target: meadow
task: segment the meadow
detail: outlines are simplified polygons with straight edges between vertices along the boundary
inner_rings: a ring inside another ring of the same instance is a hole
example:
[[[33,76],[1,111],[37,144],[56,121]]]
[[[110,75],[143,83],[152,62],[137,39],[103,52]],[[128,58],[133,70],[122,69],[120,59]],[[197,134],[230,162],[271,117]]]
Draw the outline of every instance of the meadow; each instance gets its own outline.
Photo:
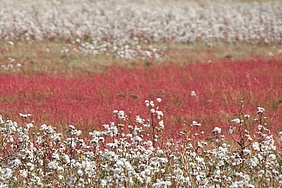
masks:
[[[282,6],[280,1],[260,1],[256,2],[244,0],[230,3],[229,1],[164,1],[158,0],[153,3],[147,0],[97,1],[83,0],[57,1],[35,2],[27,0],[16,3],[12,1],[0,3],[4,8],[0,10],[1,22],[0,45],[0,187],[193,187],[282,187],[282,115],[282,48],[281,43],[282,29]]]

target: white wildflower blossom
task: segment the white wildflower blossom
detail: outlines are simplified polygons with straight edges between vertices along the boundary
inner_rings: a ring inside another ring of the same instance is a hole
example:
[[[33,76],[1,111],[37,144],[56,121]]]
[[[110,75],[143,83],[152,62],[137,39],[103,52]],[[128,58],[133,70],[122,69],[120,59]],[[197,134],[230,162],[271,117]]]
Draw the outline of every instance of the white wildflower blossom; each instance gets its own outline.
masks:
[[[20,174],[23,178],[27,178],[28,176],[28,171],[26,170],[20,170]]]
[[[265,111],[265,109],[261,107],[257,107],[257,114],[263,114]]]
[[[77,172],[78,176],[81,176],[79,177],[83,176],[83,172],[80,168]]]
[[[254,142],[252,145],[252,148],[256,151],[260,151],[260,144],[258,142]]]
[[[163,116],[163,112],[158,110],[156,110],[157,118],[157,119],[161,119]]]
[[[154,102],[152,101],[149,102],[150,107],[154,108],[152,107],[154,107]]]
[[[212,133],[216,134],[220,134],[221,132],[221,128],[217,127],[216,126],[212,132]]]
[[[158,122],[160,123],[158,123],[161,129],[164,129],[164,121],[162,120],[160,121]]]
[[[145,120],[143,119],[138,115],[137,115],[135,119],[136,122],[140,124],[143,124]]]
[[[4,124],[5,123],[2,117],[2,115],[0,115],[0,124]]]
[[[251,154],[251,150],[247,149],[245,149],[244,148],[243,153],[245,156]]]
[[[269,162],[270,161],[274,161],[276,159],[276,155],[274,154],[269,154],[268,157]]]
[[[241,122],[240,118],[236,118],[230,121],[236,124],[242,123]]]
[[[48,164],[48,168],[53,169],[57,169],[58,165],[58,163],[54,161],[52,161]]]
[[[192,126],[196,126],[197,127],[201,126],[201,123],[199,123],[196,121],[192,121],[191,127]]]
[[[195,91],[191,91],[189,95],[191,97],[196,97],[197,96]]]
[[[123,120],[125,120],[126,116],[125,117],[125,112],[123,110],[119,110],[121,111],[118,111],[116,115],[118,118],[118,119]]]
[[[149,100],[145,100],[145,103],[148,108],[150,104]]]

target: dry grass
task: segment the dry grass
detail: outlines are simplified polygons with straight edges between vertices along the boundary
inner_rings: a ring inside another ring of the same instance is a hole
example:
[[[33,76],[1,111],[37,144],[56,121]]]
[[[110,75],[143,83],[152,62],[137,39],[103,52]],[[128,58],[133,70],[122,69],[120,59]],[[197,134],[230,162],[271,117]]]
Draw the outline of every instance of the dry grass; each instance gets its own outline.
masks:
[[[96,72],[102,70],[103,68],[113,64],[126,65],[139,65],[144,63],[149,65],[154,63],[159,64],[168,63],[186,64],[203,63],[225,59],[227,61],[231,61],[245,59],[250,59],[261,56],[278,59],[282,59],[282,54],[277,53],[282,47],[278,45],[253,45],[240,43],[234,44],[226,44],[220,43],[210,47],[203,44],[177,44],[173,43],[167,44],[154,44],[154,46],[160,49],[164,49],[164,55],[159,59],[148,59],[144,60],[140,59],[117,59],[111,54],[96,55],[84,54],[76,52],[61,53],[62,48],[67,47],[70,43],[62,40],[28,41],[17,42],[13,45],[9,45],[7,41],[0,41],[1,46],[0,51],[0,64],[5,65],[9,64],[9,58],[15,58],[14,66],[19,62],[22,66],[20,69],[26,73],[47,72],[53,72],[57,73],[62,72],[78,72],[82,71],[91,72]],[[233,57],[227,58],[229,53]],[[2,68],[0,72],[5,72]],[[11,71],[15,71],[18,69],[10,70]]]

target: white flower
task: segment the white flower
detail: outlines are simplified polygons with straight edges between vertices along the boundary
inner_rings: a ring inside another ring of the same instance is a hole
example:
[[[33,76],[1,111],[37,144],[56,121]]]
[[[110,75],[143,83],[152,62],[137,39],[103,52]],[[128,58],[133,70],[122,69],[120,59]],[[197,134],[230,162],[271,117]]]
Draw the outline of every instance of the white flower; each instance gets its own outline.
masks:
[[[261,114],[265,112],[265,109],[261,107],[257,107],[257,114]]]
[[[52,155],[52,158],[56,160],[60,160],[60,156],[59,156],[58,152],[54,152]]]
[[[259,161],[257,157],[254,157],[250,158],[250,164],[252,167],[256,167],[259,163]]]
[[[245,114],[244,116],[246,119],[250,119],[250,115],[249,114]]]
[[[27,129],[29,129],[33,127],[33,124],[31,123],[27,123],[29,124],[26,124]]]
[[[83,172],[80,168],[77,172],[78,176],[81,176],[79,177],[83,176]]]
[[[120,110],[117,114],[118,119],[124,120],[125,118],[125,112],[122,110]]]
[[[191,91],[190,95],[188,96],[192,97],[196,97],[196,92],[195,91]]]
[[[136,122],[140,124],[143,124],[144,120],[145,119],[142,119],[138,114],[135,119]]]
[[[12,46],[14,46],[14,42],[10,41],[8,41],[8,44]]]
[[[61,180],[65,177],[63,175],[58,175],[59,180]]]
[[[163,129],[164,129],[164,121],[162,120],[159,122],[159,126]]]
[[[108,180],[102,179],[100,183],[100,184],[102,187],[106,187],[107,185],[107,181]]]
[[[162,100],[161,99],[161,98],[158,98],[156,99],[159,104]]]
[[[76,132],[76,136],[80,136],[82,133],[82,131],[81,130],[77,130]]]
[[[48,168],[53,169],[57,169],[58,165],[57,162],[53,161],[52,161],[48,164]]]
[[[221,128],[217,127],[216,126],[212,132],[212,133],[216,134],[220,134],[221,132]]]
[[[252,145],[252,148],[256,151],[260,151],[260,144],[258,142],[254,142]]]
[[[236,118],[230,121],[236,124],[242,123],[240,122],[242,121],[238,118]]]
[[[269,155],[268,156],[268,160],[272,161],[276,159],[276,158],[275,154],[271,154]]]
[[[8,168],[4,169],[6,170],[2,170],[1,174],[2,172],[2,178],[7,180],[8,179],[12,178],[13,173],[12,169]]]
[[[150,104],[149,101],[149,100],[145,100],[145,103],[148,108]]]
[[[60,166],[57,167],[57,171],[60,175],[61,174],[64,172],[64,168]]]
[[[28,174],[28,171],[26,170],[20,170],[20,176],[24,177],[22,178],[27,178]]]
[[[162,116],[163,118],[163,112],[158,110],[156,110],[157,118],[160,119],[161,119]]]
[[[199,123],[196,121],[192,121],[191,127],[192,126],[196,126],[197,127],[201,126],[201,123]]]
[[[19,113],[20,117],[25,118],[27,118],[29,114],[25,114]]]
[[[251,150],[247,149],[244,149],[243,152],[244,155],[248,155],[251,154]]]
[[[2,118],[2,115],[0,115],[0,124],[1,124],[5,123]]]
[[[231,135],[236,129],[236,127],[234,127],[230,126],[228,131]]]

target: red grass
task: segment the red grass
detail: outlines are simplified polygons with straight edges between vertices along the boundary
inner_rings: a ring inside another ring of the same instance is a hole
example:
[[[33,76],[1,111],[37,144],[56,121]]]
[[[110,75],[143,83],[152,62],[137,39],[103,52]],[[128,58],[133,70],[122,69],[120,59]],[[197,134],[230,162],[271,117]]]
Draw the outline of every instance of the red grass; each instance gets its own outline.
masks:
[[[155,66],[132,69],[111,66],[102,74],[84,75],[73,77],[62,75],[0,75],[0,109],[2,114],[8,114],[13,121],[20,121],[18,113],[31,113],[36,123],[42,123],[51,124],[62,128],[72,124],[85,131],[90,131],[96,128],[100,129],[102,125],[114,120],[112,110],[130,110],[133,118],[138,113],[144,118],[148,117],[144,100],[159,97],[163,98],[160,106],[164,113],[166,129],[168,134],[172,134],[180,130],[186,120],[189,130],[191,122],[195,120],[203,124],[201,129],[209,132],[216,126],[225,128],[229,127],[230,120],[235,118],[238,111],[241,99],[245,104],[244,112],[255,115],[257,105],[266,108],[266,115],[269,119],[274,131],[278,131],[282,125],[281,107],[278,102],[282,97],[282,61],[272,61],[261,59],[255,59],[246,61],[234,62],[217,62],[210,64],[202,64],[181,66],[174,64],[159,66]],[[193,89],[196,93],[197,97],[188,96]]]

